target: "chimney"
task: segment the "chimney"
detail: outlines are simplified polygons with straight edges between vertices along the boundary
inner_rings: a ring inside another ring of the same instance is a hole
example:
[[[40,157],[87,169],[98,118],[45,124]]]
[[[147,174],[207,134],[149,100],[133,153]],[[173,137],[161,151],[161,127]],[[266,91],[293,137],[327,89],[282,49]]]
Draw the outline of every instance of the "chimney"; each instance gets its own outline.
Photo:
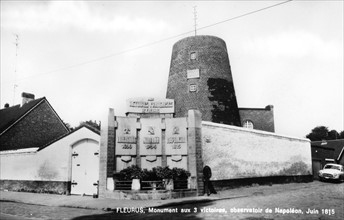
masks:
[[[9,104],[10,103],[6,103],[4,106],[4,108],[9,108],[10,107]]]
[[[265,107],[266,110],[273,111],[274,107],[273,105],[269,105]]]
[[[23,92],[22,95],[22,105],[23,105],[33,100],[34,100],[35,97],[34,94],[28,93]]]

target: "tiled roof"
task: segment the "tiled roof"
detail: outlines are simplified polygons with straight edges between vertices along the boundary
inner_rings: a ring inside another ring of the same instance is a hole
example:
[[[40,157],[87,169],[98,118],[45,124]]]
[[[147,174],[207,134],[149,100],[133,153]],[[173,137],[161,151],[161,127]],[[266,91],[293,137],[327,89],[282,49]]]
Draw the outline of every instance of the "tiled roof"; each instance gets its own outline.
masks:
[[[312,141],[311,144],[313,146],[320,146],[328,148],[330,148],[334,149],[334,157],[337,159],[344,146],[344,139],[335,139],[337,140],[332,140],[316,141]]]
[[[41,147],[50,142],[70,132],[69,130],[49,103],[45,97],[33,100],[32,100],[22,106],[18,105],[3,109],[0,110],[0,151],[13,150],[28,148]]]
[[[0,110],[0,134],[2,133],[8,128],[12,125],[23,116],[32,109],[43,100],[46,98],[44,97],[34,100],[33,100],[27,103],[22,106],[20,105],[16,105],[11,107],[5,108]]]

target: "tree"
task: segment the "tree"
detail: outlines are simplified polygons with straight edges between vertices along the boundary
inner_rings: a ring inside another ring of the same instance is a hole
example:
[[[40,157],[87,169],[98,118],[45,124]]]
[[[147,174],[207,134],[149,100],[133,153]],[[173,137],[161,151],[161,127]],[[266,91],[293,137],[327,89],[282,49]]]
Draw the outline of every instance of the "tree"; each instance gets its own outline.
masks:
[[[340,132],[339,137],[340,139],[344,139],[344,130]]]
[[[88,120],[90,121],[80,122],[80,125],[78,127],[85,125],[85,124],[97,129],[98,130],[100,130],[100,125],[101,127],[100,120],[98,124],[96,121]]]
[[[344,131],[342,131],[339,133],[335,130],[331,130],[329,131],[328,127],[322,126],[316,126],[307,136],[306,134],[306,138],[308,138],[312,141],[330,140],[343,139],[344,137]]]
[[[330,132],[329,130],[328,137],[329,139],[327,140],[334,140],[339,138],[340,137],[338,132],[335,130],[331,130]]]
[[[307,136],[306,134],[306,138],[308,138],[312,141],[317,141],[326,140],[328,139],[328,135],[329,131],[327,127],[323,126],[319,126],[312,129],[311,134],[310,132]]]

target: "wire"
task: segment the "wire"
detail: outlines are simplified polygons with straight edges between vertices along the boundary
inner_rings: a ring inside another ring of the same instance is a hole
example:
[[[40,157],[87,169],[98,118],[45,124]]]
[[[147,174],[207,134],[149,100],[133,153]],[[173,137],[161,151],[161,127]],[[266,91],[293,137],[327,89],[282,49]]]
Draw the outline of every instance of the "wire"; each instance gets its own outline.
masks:
[[[197,30],[199,30],[211,27],[217,25],[233,20],[247,16],[258,12],[272,8],[280,5],[285,4],[294,0],[289,0],[287,1],[286,1],[273,5],[263,8],[250,12],[231,18],[215,23],[207,26],[202,27]]]
[[[192,33],[196,30],[192,30],[187,32],[186,32],[176,35],[161,39],[161,40],[156,41],[152,42],[133,48],[129,49],[116,53],[90,60],[75,64],[67,66],[61,68],[46,72],[38,74],[32,76],[24,77],[20,79],[17,81],[26,80],[24,79],[39,77],[39,76],[53,73],[61,71],[92,63],[96,62],[116,56],[140,49],[147,47],[166,41],[185,35]],[[265,10],[285,4],[294,0],[288,0],[283,2],[282,2],[269,6],[256,10],[237,16],[228,19],[209,25],[198,28],[197,30],[201,30],[221,24],[230,21],[237,19],[260,12],[264,10]]]

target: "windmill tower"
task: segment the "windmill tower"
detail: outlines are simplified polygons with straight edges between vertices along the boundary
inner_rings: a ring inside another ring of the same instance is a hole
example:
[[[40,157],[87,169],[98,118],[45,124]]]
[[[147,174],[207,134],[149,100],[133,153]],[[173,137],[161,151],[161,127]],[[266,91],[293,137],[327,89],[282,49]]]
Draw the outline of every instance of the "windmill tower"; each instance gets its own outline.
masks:
[[[241,126],[241,124],[229,61],[226,44],[222,39],[212,36],[204,36],[200,35],[185,38],[175,43],[173,47],[170,68],[166,98],[175,99],[175,117],[185,117],[189,109],[197,109],[201,111],[202,115],[202,120],[232,125]]]

